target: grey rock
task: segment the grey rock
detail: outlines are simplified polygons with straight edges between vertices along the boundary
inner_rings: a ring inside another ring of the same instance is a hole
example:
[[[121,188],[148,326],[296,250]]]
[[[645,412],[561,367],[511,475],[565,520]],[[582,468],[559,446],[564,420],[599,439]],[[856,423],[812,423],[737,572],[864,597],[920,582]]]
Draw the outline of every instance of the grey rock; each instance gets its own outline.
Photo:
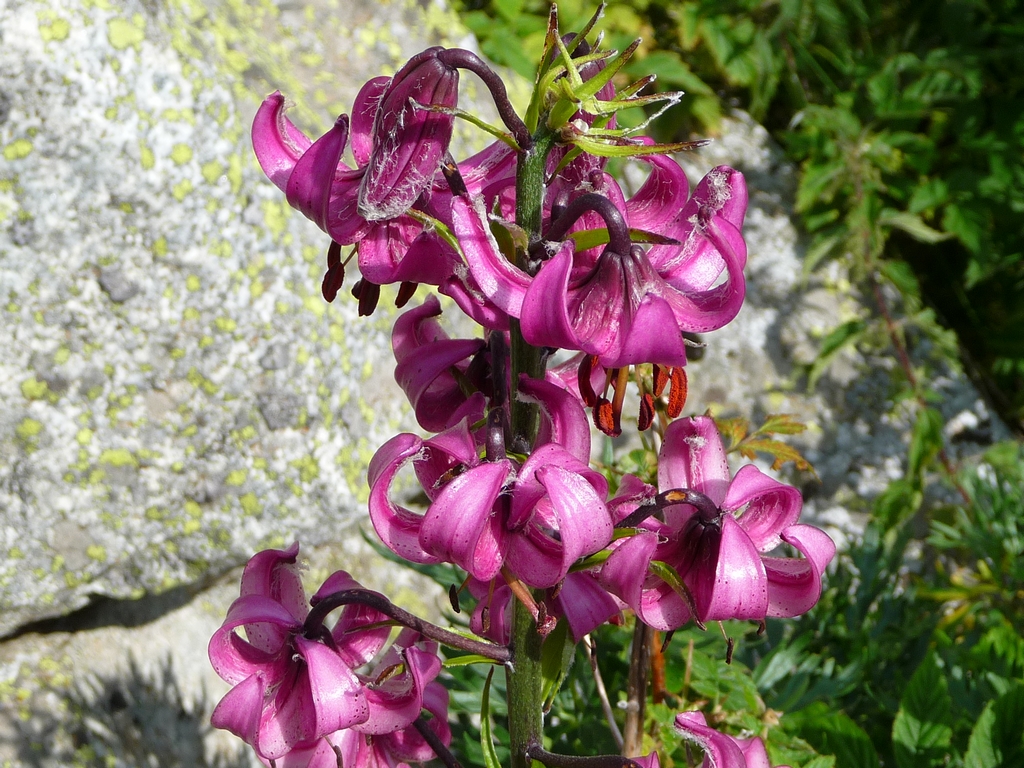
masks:
[[[299,419],[302,403],[298,396],[283,393],[273,393],[259,396],[257,400],[258,408],[270,429],[275,430],[295,426]]]
[[[128,279],[120,269],[109,267],[101,270],[98,280],[101,287],[114,303],[123,303],[138,294],[142,290],[140,285]]]

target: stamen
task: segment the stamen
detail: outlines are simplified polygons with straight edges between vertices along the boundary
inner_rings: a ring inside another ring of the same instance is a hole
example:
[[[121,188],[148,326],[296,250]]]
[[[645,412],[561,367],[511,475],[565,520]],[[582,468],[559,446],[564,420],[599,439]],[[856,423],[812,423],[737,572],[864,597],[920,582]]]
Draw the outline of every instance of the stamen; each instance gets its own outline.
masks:
[[[577,377],[580,394],[583,401],[587,407],[592,408],[596,407],[598,403],[598,398],[591,384],[591,375],[594,367],[597,363],[598,359],[596,355],[585,355],[579,365]]]
[[[418,283],[405,281],[401,283],[395,302],[395,306],[398,308],[403,308],[414,295],[418,287]]]
[[[638,427],[639,431],[645,431],[650,428],[653,423],[655,413],[654,404],[654,400],[651,394],[646,393],[641,397],[638,421]]]
[[[358,316],[365,317],[372,315],[378,303],[380,294],[380,285],[372,283],[364,279],[360,279],[353,287],[352,294],[358,301]]]
[[[672,418],[678,417],[684,408],[688,392],[688,382],[685,370],[681,367],[673,367],[670,372],[671,378],[671,386],[669,392],[669,399],[667,409],[668,416]]]
[[[669,382],[669,369],[657,364],[653,364],[653,395],[660,398]]]
[[[322,293],[325,299],[329,303],[333,302],[344,281],[345,269],[340,259],[341,245],[332,240],[327,253],[327,260],[328,268],[324,276],[322,284]]]

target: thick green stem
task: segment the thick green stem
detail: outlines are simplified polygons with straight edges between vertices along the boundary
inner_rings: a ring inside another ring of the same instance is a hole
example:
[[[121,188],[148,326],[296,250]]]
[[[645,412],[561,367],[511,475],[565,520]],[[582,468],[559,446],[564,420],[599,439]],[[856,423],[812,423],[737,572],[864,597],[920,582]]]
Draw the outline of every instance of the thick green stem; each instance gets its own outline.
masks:
[[[528,609],[517,599],[513,608],[512,663],[506,667],[511,768],[530,768],[532,762],[526,751],[532,745],[542,743],[542,695],[541,650],[543,640]],[[539,422],[539,414],[536,406],[518,401],[517,395],[519,376],[524,373],[533,378],[543,378],[544,360],[540,350],[526,343],[514,318],[510,324],[511,394],[510,403],[513,450],[529,452],[535,439]],[[554,137],[541,127],[532,149],[520,155],[517,170],[517,198],[516,223],[527,232],[531,243],[541,237],[546,157],[554,143]],[[525,272],[528,268],[528,248],[517,250],[517,265]]]

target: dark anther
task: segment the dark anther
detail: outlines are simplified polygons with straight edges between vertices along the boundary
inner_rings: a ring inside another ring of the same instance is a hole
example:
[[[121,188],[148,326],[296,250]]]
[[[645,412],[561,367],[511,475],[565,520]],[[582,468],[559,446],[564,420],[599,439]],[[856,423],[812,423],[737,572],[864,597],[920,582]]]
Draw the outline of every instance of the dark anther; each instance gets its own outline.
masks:
[[[669,381],[669,369],[657,364],[653,364],[653,392],[655,397],[660,397],[663,393]]]
[[[597,363],[598,359],[597,355],[585,355],[580,363],[578,370],[577,377],[578,386],[582,400],[587,407],[594,408],[598,403],[598,398],[591,384],[591,375],[594,367]]]
[[[598,399],[597,405],[594,409],[594,419],[595,425],[601,432],[612,437],[618,437],[621,433],[621,428],[619,415],[615,413],[611,402],[604,397]]]
[[[341,245],[332,240],[327,253],[327,259],[328,269],[324,276],[322,286],[322,294],[328,303],[333,302],[344,281],[345,270],[340,258],[341,252]]]
[[[449,588],[448,594],[451,606],[455,613],[461,613],[461,610],[459,596],[459,590],[453,583]]]
[[[734,639],[730,637],[727,637],[726,664],[731,665],[734,649]]]
[[[455,160],[449,152],[447,152],[441,164],[441,170],[453,195],[468,197],[469,193],[463,178]]]
[[[418,287],[418,283],[412,282],[402,282],[399,289],[395,302],[396,308],[403,308],[413,296]]]
[[[364,279],[360,279],[353,287],[352,294],[358,301],[358,316],[365,317],[372,315],[378,303],[380,294],[380,285],[372,283]]]

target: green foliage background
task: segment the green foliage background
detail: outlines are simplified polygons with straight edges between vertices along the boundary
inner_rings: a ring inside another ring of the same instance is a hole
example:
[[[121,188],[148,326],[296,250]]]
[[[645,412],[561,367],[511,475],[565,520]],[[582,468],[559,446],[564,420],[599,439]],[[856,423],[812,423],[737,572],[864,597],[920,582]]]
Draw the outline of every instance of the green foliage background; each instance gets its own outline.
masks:
[[[876,499],[864,536],[840,555],[819,606],[797,621],[770,621],[764,634],[739,623],[725,628],[738,643],[733,664],[725,664],[725,640],[715,632],[679,631],[665,653],[667,699],[648,708],[648,738],[668,766],[700,763],[669,727],[675,711],[697,707],[730,733],[765,736],[774,763],[843,768],[1024,767],[1024,455],[1019,441],[997,445],[971,466],[953,467],[946,458],[931,379],[944,367],[963,367],[987,394],[1009,426],[1024,435],[1024,6],[1015,0],[612,0],[601,23],[608,45],[621,50],[639,35],[644,41],[626,71],[635,79],[654,71],[661,89],[687,91],[684,99],[653,126],[660,140],[681,140],[715,134],[727,109],[741,107],[764,124],[801,170],[795,211],[810,240],[804,269],[811,272],[829,259],[841,259],[865,296],[878,299],[878,318],[844,323],[823,339],[819,360],[808,372],[811,387],[843,345],[894,345],[898,353],[927,338],[937,367],[897,372],[896,398],[915,402],[917,415],[904,475]],[[543,43],[549,5],[541,0],[461,0],[461,14],[488,57],[531,78]],[[579,657],[547,718],[552,750],[569,753],[614,752],[595,698],[589,663]],[[598,635],[598,654],[612,701],[625,688],[630,632],[607,626]],[[484,676],[474,667],[453,668],[466,714],[478,712]],[[562,29],[578,29],[594,10],[590,3],[559,2]],[[465,714],[460,735],[465,753],[476,765],[484,762],[474,718]],[[958,505],[924,507],[926,484],[941,481],[963,499]],[[618,469],[641,471],[654,457],[643,453],[617,460]],[[728,425],[736,449],[751,425]],[[500,742],[502,711],[492,709]],[[895,307],[886,305],[893,288],[901,299]]]

